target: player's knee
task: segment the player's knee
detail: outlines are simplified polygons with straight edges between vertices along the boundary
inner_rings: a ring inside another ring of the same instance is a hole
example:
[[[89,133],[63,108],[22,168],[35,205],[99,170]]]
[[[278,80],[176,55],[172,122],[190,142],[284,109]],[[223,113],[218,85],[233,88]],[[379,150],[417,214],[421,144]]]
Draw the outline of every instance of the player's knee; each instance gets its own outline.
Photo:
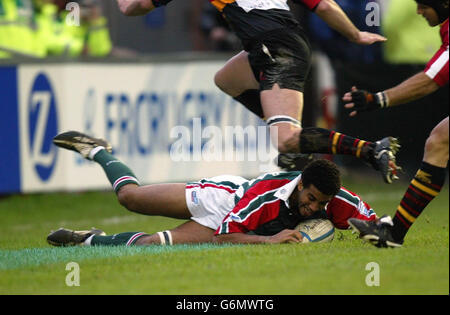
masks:
[[[302,129],[290,129],[292,130],[279,131],[277,136],[278,142],[276,145],[280,153],[291,153],[298,152],[299,150],[299,138],[301,130]]]
[[[442,128],[435,128],[430,135],[427,140],[425,146],[425,151],[430,152],[444,152],[444,151],[448,153],[449,135],[448,137],[447,131],[443,132]]]
[[[159,234],[163,232],[159,232],[151,235],[148,235],[141,237],[136,241],[135,245],[138,246],[158,245],[172,245],[172,243],[166,243],[161,241],[161,237]]]
[[[293,151],[291,147],[289,145],[287,141],[283,141],[279,140],[278,147],[279,154],[280,153],[292,153]]]
[[[136,207],[137,209],[136,200],[134,194],[134,189],[130,187],[126,186],[124,186],[118,191],[117,196],[119,202],[122,206],[131,211],[135,211]]]
[[[167,231],[158,232],[154,234],[141,237],[136,241],[135,245],[141,246],[150,245],[155,245],[170,246],[174,244],[172,233],[173,232],[169,230],[165,230]]]
[[[222,69],[217,72],[214,78],[215,85],[222,91],[227,94],[233,97],[235,97],[241,94],[245,89],[240,86],[241,85],[237,86],[230,77],[226,70]]]
[[[215,74],[214,78],[214,82],[217,87],[224,92],[227,93],[227,86],[226,82],[225,77],[222,70],[220,70]]]

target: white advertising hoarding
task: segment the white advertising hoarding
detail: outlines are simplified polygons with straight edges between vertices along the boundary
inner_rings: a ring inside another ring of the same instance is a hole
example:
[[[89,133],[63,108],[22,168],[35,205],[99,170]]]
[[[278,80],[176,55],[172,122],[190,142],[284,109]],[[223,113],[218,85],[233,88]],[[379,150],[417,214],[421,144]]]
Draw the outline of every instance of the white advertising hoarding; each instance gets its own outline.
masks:
[[[142,184],[169,182],[181,182],[225,174],[253,177],[263,172],[277,170],[272,161],[277,152],[270,147],[267,129],[263,122],[217,88],[213,79],[216,72],[222,66],[222,62],[194,62],[188,63],[136,64],[99,64],[25,65],[18,68],[19,90],[19,120],[21,155],[22,190],[26,192],[60,190],[106,189],[110,186],[100,166],[85,160],[73,152],[58,149],[50,143],[54,135],[62,131],[76,130],[109,140],[114,148],[114,154],[132,169]]]

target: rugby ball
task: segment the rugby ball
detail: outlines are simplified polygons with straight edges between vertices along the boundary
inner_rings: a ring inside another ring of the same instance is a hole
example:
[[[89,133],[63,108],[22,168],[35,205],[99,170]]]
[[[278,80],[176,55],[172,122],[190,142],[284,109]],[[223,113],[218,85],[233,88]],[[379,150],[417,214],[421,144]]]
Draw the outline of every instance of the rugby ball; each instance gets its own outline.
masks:
[[[303,236],[302,243],[319,242],[329,242],[333,241],[335,229],[333,224],[330,220],[324,219],[310,219],[312,220],[307,220],[300,223],[296,228]]]

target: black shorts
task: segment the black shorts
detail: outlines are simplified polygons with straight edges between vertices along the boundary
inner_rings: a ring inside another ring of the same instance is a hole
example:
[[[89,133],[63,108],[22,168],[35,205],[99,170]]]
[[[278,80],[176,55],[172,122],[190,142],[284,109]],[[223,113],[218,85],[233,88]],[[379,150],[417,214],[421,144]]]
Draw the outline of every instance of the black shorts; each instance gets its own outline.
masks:
[[[311,48],[309,43],[305,36],[301,27],[274,30],[266,33],[263,38],[258,39],[254,39],[245,43],[246,50],[249,54],[249,61],[256,78],[260,84],[260,90],[271,90],[275,84],[284,89],[290,89],[302,92],[304,91],[305,82],[309,74],[311,66]]]

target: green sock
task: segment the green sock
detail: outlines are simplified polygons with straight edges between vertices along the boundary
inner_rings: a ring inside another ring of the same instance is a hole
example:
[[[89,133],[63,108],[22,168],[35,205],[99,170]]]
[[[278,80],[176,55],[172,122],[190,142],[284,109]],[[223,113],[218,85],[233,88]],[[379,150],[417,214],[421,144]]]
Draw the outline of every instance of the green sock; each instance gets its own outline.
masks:
[[[120,246],[122,245],[131,246],[135,244],[137,240],[144,236],[149,235],[142,232],[124,232],[126,233],[121,233],[113,235],[107,236],[102,236],[96,235],[92,236],[89,240],[89,245],[94,246]]]
[[[121,187],[127,184],[133,183],[139,185],[139,183],[134,174],[128,167],[104,149],[101,149],[94,155],[93,160],[101,165],[105,172],[115,192],[117,193]]]

